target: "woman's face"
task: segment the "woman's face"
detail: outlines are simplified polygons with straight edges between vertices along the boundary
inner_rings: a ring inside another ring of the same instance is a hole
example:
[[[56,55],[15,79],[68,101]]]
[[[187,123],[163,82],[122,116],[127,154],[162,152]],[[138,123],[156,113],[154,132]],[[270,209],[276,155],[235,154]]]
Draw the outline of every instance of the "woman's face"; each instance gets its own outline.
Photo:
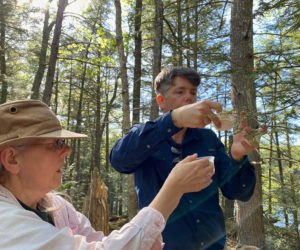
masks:
[[[20,165],[18,175],[21,186],[26,189],[30,189],[46,193],[54,189],[58,188],[61,184],[62,173],[62,168],[65,164],[65,157],[71,153],[70,147],[64,143],[62,144],[60,148],[56,146],[57,139],[43,139],[39,140],[36,140],[26,143],[23,149],[18,150],[18,161]]]

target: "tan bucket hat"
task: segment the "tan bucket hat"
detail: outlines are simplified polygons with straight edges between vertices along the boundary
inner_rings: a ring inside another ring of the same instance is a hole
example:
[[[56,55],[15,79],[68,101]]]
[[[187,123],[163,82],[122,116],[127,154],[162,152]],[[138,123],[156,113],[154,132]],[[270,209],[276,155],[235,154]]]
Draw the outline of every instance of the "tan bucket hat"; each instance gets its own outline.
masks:
[[[48,139],[51,138],[62,138],[66,139],[77,138],[86,138],[86,135],[73,132],[63,129],[60,122],[55,115],[46,104],[38,100],[19,100],[6,103],[0,105],[0,150],[6,146],[17,144],[27,139],[42,138]]]

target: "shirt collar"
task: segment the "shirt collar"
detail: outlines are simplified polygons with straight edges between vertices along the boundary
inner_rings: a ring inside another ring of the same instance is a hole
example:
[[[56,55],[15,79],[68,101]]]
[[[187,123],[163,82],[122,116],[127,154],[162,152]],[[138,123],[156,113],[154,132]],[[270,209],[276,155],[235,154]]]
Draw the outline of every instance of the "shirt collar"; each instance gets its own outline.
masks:
[[[25,204],[21,201],[18,199],[17,199],[21,206],[26,210],[33,212],[37,215],[44,221],[51,223],[49,216],[46,212],[42,211],[38,208],[37,209],[33,209]]]
[[[198,129],[192,128],[188,128],[186,132],[185,136],[182,143],[183,145],[194,140],[196,140],[200,142],[202,141],[202,135],[201,137],[202,131],[205,129],[199,128]]]

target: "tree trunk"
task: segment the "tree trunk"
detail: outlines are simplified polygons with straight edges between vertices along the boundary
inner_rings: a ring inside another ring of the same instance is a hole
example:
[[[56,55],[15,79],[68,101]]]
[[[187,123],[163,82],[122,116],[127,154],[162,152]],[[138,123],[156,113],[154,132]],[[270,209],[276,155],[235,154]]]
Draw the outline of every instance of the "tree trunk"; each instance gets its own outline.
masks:
[[[2,86],[1,91],[1,95],[0,104],[6,102],[8,91],[8,85],[6,77],[6,55],[5,57],[6,51],[6,22],[4,13],[6,10],[3,0],[0,0],[0,82]]]
[[[101,97],[100,93],[102,86],[101,84],[100,86],[100,77],[99,75],[97,86],[96,93],[97,91],[97,106],[96,117],[97,115],[96,122],[95,135],[96,139],[95,148],[94,155],[95,153],[94,160],[94,165],[101,175],[105,175],[100,167],[100,158],[102,142],[103,133],[104,133],[106,126],[109,122],[109,115],[117,95],[118,81],[116,80],[114,85],[113,94],[110,100],[108,98],[108,89],[107,91],[105,104],[106,102],[105,111],[103,116],[103,120],[102,123],[100,119],[101,105]],[[109,86],[109,83],[105,85]],[[100,73],[100,68],[99,71]],[[103,108],[102,111],[104,110]]]
[[[194,10],[194,28],[193,26],[194,34],[194,40],[192,48],[193,48],[193,67],[196,71],[198,66],[197,60],[198,58],[198,26],[199,15],[198,12],[198,6],[196,3]]]
[[[123,201],[122,197],[123,193],[123,176],[124,175],[120,174],[119,189],[119,193],[118,191],[119,196],[118,199],[117,214],[120,216],[124,215],[123,214]]]
[[[134,75],[133,98],[133,119],[132,124],[138,124],[140,120],[140,99],[141,77],[141,69],[142,63],[141,59],[142,47],[142,34],[141,27],[142,5],[142,0],[136,0],[135,21],[135,48],[134,55],[135,59],[134,70]],[[130,220],[136,215],[138,208],[138,202],[135,187],[134,174],[128,176],[128,216]]]
[[[68,104],[67,121],[67,128],[68,130],[70,129],[70,125],[71,109],[72,92],[73,78],[73,68],[72,59],[71,61],[70,72],[69,81],[69,85],[68,100]]]
[[[271,218],[272,216],[272,167],[273,149],[273,129],[271,129],[270,134],[270,149],[269,158],[270,158],[268,162],[268,218]],[[272,125],[274,124],[273,121],[273,116],[272,119]]]
[[[83,66],[83,72],[81,76],[81,81],[79,91],[80,91],[78,103],[76,119],[75,132],[80,133],[81,133],[82,127],[81,129],[82,123],[82,114],[83,98],[84,88],[86,77],[87,66],[87,62],[85,62]],[[72,140],[72,147],[70,147],[74,150],[71,152],[70,159],[71,164],[73,164],[75,160],[75,169],[76,171],[75,178],[79,183],[81,176],[82,178],[80,165],[81,147],[81,140]],[[85,51],[85,59],[89,58],[88,57],[89,51],[88,49],[90,45],[90,43],[88,43],[88,44]]]
[[[134,76],[133,97],[133,113],[132,124],[138,124],[140,120],[140,97],[141,79],[141,75],[142,75],[141,71],[142,63],[141,59],[142,45],[142,34],[141,27],[142,5],[142,0],[136,0],[135,21],[135,42],[134,57],[135,61],[134,66]]]
[[[105,126],[106,132],[105,136],[106,140],[106,144],[104,145],[106,145],[105,152],[106,157],[104,158],[106,159],[105,164],[105,171],[107,174],[108,177],[110,170],[109,158],[110,152],[109,148],[110,150],[109,137],[109,122],[106,122]],[[109,178],[108,178],[105,180],[104,181],[108,182]]]
[[[52,0],[49,0],[47,5],[46,7],[44,20],[43,31],[42,41],[41,48],[39,56],[39,64],[38,69],[35,76],[33,84],[32,89],[31,99],[39,99],[39,95],[40,87],[44,74],[44,73],[46,66],[46,59],[47,51],[49,40],[49,36],[52,29],[55,23],[56,22],[52,22],[48,27],[49,21],[49,7]]]
[[[121,5],[119,0],[115,0],[116,16],[116,38],[118,50],[120,67],[121,74],[122,88],[122,108],[123,114],[122,129],[123,135],[129,130],[130,126],[130,118],[129,99],[128,80],[126,64],[127,62],[124,51],[122,28],[121,22],[122,18],[121,9]],[[129,195],[128,198],[128,214],[131,216],[137,212],[137,206],[130,202],[136,202],[133,200],[129,200],[133,197]],[[121,216],[120,211],[122,214],[122,201],[123,183],[120,183],[120,196],[119,203],[120,201],[119,213]],[[128,192],[132,194],[133,184],[132,186],[133,179],[133,175],[128,176],[129,189],[132,189]],[[122,174],[121,176],[121,182],[122,180]]]
[[[152,77],[154,83],[154,80],[161,70],[161,58],[162,50],[163,28],[163,4],[162,0],[155,0],[155,10],[154,31],[154,36],[153,55],[152,70],[153,74]],[[156,94],[154,88],[152,88],[151,97],[151,105],[150,116],[150,120],[155,120],[158,116],[159,112],[159,108],[156,99]]]
[[[182,25],[181,18],[182,14],[181,5],[181,0],[177,0],[177,35],[178,40],[176,44],[176,54],[177,64],[175,65],[182,66],[183,64],[182,45]]]
[[[191,44],[191,36],[190,15],[191,14],[189,4],[189,0],[185,0],[186,16],[186,43],[189,47]],[[189,69],[191,66],[191,53],[190,49],[188,49],[186,55],[186,64]]]
[[[58,55],[59,46],[61,31],[63,18],[63,14],[66,6],[68,4],[68,0],[59,0],[58,8],[57,12],[56,19],[54,34],[52,43],[51,48],[51,52],[49,60],[48,70],[46,79],[45,88],[43,94],[43,102],[47,104],[48,105],[50,105],[50,103],[52,92],[53,82],[55,71],[56,63]]]
[[[59,67],[57,64],[56,74],[55,87],[55,91],[54,106],[54,112],[57,116],[58,106],[58,102],[59,86],[58,88],[59,84]]]
[[[285,222],[286,227],[290,226],[289,225],[289,222],[287,210],[286,190],[286,189],[284,181],[284,176],[283,172],[282,161],[281,159],[282,155],[279,142],[279,136],[277,131],[275,131],[275,139],[277,155],[278,161],[277,159],[278,164],[279,174],[280,183],[282,195],[283,211]],[[276,122],[275,125],[276,127]]]
[[[67,114],[67,130],[71,130],[70,126],[71,112],[71,106],[72,92],[73,70],[72,59],[71,62],[70,70],[69,83],[68,99]],[[66,166],[69,166],[70,161],[70,157],[67,157],[66,160]],[[70,171],[70,176],[68,176],[68,178],[72,179],[72,172],[74,171]],[[63,174],[63,179],[64,181],[66,177]],[[71,140],[74,141],[76,140]]]
[[[96,91],[96,110],[95,115],[96,119],[95,130],[95,140],[94,157],[94,161],[92,169],[89,171],[93,172],[94,168],[101,173],[100,170],[100,164],[101,166],[100,157],[100,153],[102,137],[100,129],[101,125],[101,90],[102,86],[100,78],[100,67],[97,74]]]
[[[280,182],[282,193],[283,212],[285,220],[286,227],[288,227],[289,223],[287,209],[286,190],[286,189],[284,181],[283,170],[282,165],[282,161],[281,159],[282,155],[280,147],[278,131],[276,129],[275,131],[275,139],[277,156],[278,160],[277,159],[279,171]],[[277,74],[275,74],[274,90],[274,96],[277,96],[278,84]],[[274,123],[275,129],[277,125],[276,119],[274,119]],[[275,106],[277,106],[277,103],[275,99]]]
[[[109,133],[109,123],[108,121],[105,125],[105,169],[104,182],[107,185],[108,189],[108,203],[110,207],[109,215],[112,216],[113,214],[113,195],[111,195],[112,191],[111,187],[112,183],[110,176],[110,159],[109,161],[110,152]]]
[[[122,18],[121,9],[121,5],[119,0],[115,0],[116,14],[116,38],[118,50],[119,59],[121,76],[122,86],[122,106],[123,116],[122,129],[124,134],[129,130],[130,126],[130,114],[129,103],[128,82],[127,70],[126,66],[127,60],[125,56],[124,49],[123,38],[121,22]]]
[[[224,197],[224,213],[225,221],[227,222],[226,224],[227,228],[226,226],[227,231],[232,229],[231,226],[232,223],[231,223],[234,219],[234,200],[226,199],[228,198]],[[231,148],[232,144],[232,138],[234,137],[230,136],[229,141],[229,148]],[[229,227],[231,228],[228,228]]]
[[[80,85],[80,93],[79,97],[77,110],[76,121],[75,132],[80,133],[81,133],[82,119],[82,106],[84,89],[86,78],[87,67],[87,63],[89,55],[89,49],[91,44],[91,40],[90,39],[87,43],[84,54],[83,59],[84,57],[83,71],[81,76]],[[70,162],[73,163],[75,158],[77,155],[75,167],[76,165],[76,170],[79,171],[80,147],[80,140],[73,140],[72,143],[72,148],[73,150],[70,156]],[[94,22],[92,29],[92,34],[96,33],[95,32],[95,29],[96,23]]]
[[[257,128],[256,113],[256,102],[255,89],[253,73],[254,66],[253,63],[253,35],[252,12],[253,4],[252,0],[233,0],[231,7],[231,29],[230,33],[231,43],[230,53],[231,57],[231,66],[232,70],[231,79],[232,101],[233,108],[237,109],[246,108],[251,115],[253,119],[248,118],[248,125],[253,128]],[[238,232],[238,242],[245,245],[263,246],[265,242],[262,203],[261,170],[259,155],[255,150],[249,155],[249,159],[255,167],[256,175],[256,185],[254,193],[251,199],[247,202],[237,202],[236,204]]]
[[[83,214],[87,216],[90,220],[91,224],[96,231],[102,231],[105,235],[109,235],[109,225],[108,223],[109,217],[108,194],[106,185],[102,181],[97,169],[91,173],[91,185],[89,190],[89,194],[86,198],[83,207]]]
[[[287,152],[288,160],[289,158],[288,165],[290,170],[289,175],[290,185],[290,189],[292,205],[293,224],[292,226],[295,231],[296,237],[296,248],[300,250],[300,238],[299,231],[298,226],[299,228],[298,211],[299,209],[297,203],[297,195],[295,191],[297,189],[296,184],[294,178],[294,176],[298,176],[295,170],[293,170],[292,154],[290,142],[290,138],[288,128],[288,122],[289,117],[286,115],[285,119],[286,130]]]
[[[80,133],[81,133],[82,119],[82,113],[83,97],[85,81],[86,77],[87,64],[85,61],[83,68],[83,72],[81,77],[80,92],[79,97],[77,110],[76,121],[75,132]],[[81,141],[79,140],[74,140],[76,146],[74,147],[74,151],[72,151],[70,158],[73,159],[75,158],[75,154],[76,156],[76,160],[75,165],[77,176],[78,178],[80,174],[79,172],[80,170],[80,154],[81,152],[80,147]],[[89,43],[86,50],[86,54],[85,58],[88,58],[88,49],[90,44]]]

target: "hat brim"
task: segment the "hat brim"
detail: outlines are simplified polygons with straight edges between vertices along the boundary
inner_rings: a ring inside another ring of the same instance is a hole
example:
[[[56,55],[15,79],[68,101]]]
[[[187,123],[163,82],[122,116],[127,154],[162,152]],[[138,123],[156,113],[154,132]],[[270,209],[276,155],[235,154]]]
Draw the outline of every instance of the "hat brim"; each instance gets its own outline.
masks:
[[[57,139],[61,138],[66,139],[74,139],[87,138],[88,136],[84,134],[77,133],[63,129],[59,130],[47,133],[41,135],[31,136],[19,138],[12,139],[7,141],[2,144],[0,144],[0,150],[1,150],[6,146],[10,146],[15,144],[19,144],[29,139],[50,139],[52,138]]]
[[[87,138],[88,136],[84,134],[76,133],[68,130],[62,129],[60,130],[59,130],[51,132],[44,134],[38,136],[38,138],[57,138],[72,139]]]

